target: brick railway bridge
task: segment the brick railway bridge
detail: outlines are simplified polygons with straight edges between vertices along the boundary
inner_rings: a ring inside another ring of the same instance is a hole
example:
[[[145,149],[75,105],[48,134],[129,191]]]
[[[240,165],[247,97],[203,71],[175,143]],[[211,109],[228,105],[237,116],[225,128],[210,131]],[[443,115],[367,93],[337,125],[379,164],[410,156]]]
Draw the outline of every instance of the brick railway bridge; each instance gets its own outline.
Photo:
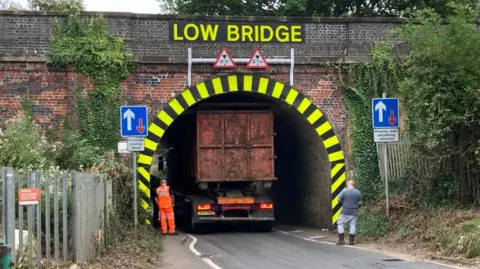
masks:
[[[125,36],[137,66],[135,71],[124,83],[122,89],[130,104],[148,105],[150,114],[149,136],[145,139],[145,151],[138,155],[138,185],[141,195],[139,205],[141,209],[150,212],[150,175],[157,148],[175,145],[182,142],[182,130],[188,130],[186,123],[181,123],[183,115],[205,99],[222,102],[241,100],[270,103],[274,107],[276,139],[276,172],[278,180],[275,190],[275,200],[279,219],[327,229],[337,222],[340,206],[335,199],[343,187],[347,172],[353,164],[349,152],[346,105],[341,93],[338,74],[333,70],[318,67],[325,62],[350,63],[367,57],[369,48],[373,42],[390,41],[398,45],[390,31],[400,23],[395,18],[296,18],[274,17],[218,17],[147,15],[124,13],[102,13],[108,20],[110,33]],[[44,65],[51,40],[54,20],[63,14],[51,12],[5,12],[0,12],[0,115],[2,119],[12,118],[19,108],[21,99],[28,89],[35,99],[34,113],[37,124],[45,129],[58,129],[64,117],[75,110],[74,99],[77,81],[88,81],[87,77],[76,74],[74,70],[50,70]],[[249,58],[255,48],[259,48],[270,63],[269,69],[247,69],[244,63],[238,63],[235,69],[216,69],[211,62],[201,60],[188,65],[189,47],[193,58],[215,58],[224,46],[233,58]],[[287,62],[271,60],[291,57],[292,48],[294,53],[294,66]]]

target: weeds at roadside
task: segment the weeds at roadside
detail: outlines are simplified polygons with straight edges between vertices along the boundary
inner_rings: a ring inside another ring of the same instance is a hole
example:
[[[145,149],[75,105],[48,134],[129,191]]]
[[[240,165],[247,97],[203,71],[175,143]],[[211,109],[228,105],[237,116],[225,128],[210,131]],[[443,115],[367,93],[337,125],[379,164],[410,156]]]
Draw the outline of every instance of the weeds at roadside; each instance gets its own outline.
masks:
[[[444,256],[471,259],[474,258],[480,258],[480,211],[472,209],[463,209],[453,206],[449,207],[435,208],[412,209],[408,211],[396,212],[395,204],[392,204],[392,210],[389,218],[386,217],[385,209],[382,203],[367,205],[361,208],[358,221],[357,230],[362,241],[374,241],[385,246],[390,247],[403,249],[416,254],[431,256]]]
[[[163,240],[158,231],[149,226],[139,226],[137,232],[132,232],[133,228],[128,226],[123,234],[125,238],[118,244],[103,256],[92,261],[87,264],[78,265],[76,268],[89,269],[99,268],[106,269],[129,268],[134,269],[150,269],[158,268],[158,264],[163,248]]]

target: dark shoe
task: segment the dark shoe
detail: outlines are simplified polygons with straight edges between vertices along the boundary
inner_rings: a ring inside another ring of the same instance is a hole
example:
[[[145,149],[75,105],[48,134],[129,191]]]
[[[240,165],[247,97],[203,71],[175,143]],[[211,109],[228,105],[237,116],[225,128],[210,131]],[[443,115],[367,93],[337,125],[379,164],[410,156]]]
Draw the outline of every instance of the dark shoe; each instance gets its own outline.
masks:
[[[355,241],[354,243],[355,239],[355,235],[350,235],[349,240],[349,245],[355,245]]]
[[[167,234],[168,233],[162,232],[162,235],[166,236]]]
[[[339,238],[339,240],[337,244],[338,245],[345,245],[344,234],[342,233],[343,234],[338,234]]]
[[[168,233],[168,235],[178,235],[178,232],[174,232],[172,233]]]

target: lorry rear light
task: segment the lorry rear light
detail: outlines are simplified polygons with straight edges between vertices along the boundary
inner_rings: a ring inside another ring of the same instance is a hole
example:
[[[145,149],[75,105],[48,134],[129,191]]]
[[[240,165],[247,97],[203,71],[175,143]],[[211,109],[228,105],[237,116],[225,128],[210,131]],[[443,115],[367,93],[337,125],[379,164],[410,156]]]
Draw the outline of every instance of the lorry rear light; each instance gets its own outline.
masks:
[[[259,207],[261,208],[259,209],[273,209],[273,203],[261,203]]]
[[[197,206],[197,210],[211,210],[211,205],[209,204],[198,204]]]

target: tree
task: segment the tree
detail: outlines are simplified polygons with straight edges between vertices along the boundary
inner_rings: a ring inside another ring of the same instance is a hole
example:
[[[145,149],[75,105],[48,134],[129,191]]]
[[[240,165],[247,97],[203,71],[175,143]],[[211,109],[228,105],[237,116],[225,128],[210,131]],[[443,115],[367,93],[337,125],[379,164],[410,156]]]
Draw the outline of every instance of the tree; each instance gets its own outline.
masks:
[[[188,0],[158,0],[163,10],[172,13],[203,15],[218,15],[265,16],[275,15],[276,16],[312,16],[331,17],[346,16],[365,17],[380,16],[397,17],[402,15],[406,11],[414,11],[426,8],[432,8],[439,14],[444,17],[451,13],[451,9],[447,4],[449,0],[394,0],[390,1],[370,0],[265,0]],[[478,5],[479,0],[466,0],[467,4],[472,7]]]
[[[81,11],[85,9],[83,0],[29,0],[29,5],[32,10],[53,11]]]
[[[19,3],[12,0],[0,0],[0,10],[15,10],[22,9],[22,7]]]
[[[475,182],[480,176],[480,101],[480,39],[474,23],[479,14],[468,4],[458,2],[447,6],[453,13],[446,18],[446,24],[439,13],[430,8],[416,13],[419,23],[412,21],[397,30],[400,39],[406,41],[409,46],[409,53],[404,59],[404,78],[401,84],[400,90],[407,117],[408,132],[416,150],[431,168],[428,173],[416,173],[415,180],[421,179],[422,186],[415,189],[422,189],[421,196],[425,196],[425,186],[432,189],[436,202],[451,200],[456,196],[463,204],[480,203],[480,196],[475,190]]]

